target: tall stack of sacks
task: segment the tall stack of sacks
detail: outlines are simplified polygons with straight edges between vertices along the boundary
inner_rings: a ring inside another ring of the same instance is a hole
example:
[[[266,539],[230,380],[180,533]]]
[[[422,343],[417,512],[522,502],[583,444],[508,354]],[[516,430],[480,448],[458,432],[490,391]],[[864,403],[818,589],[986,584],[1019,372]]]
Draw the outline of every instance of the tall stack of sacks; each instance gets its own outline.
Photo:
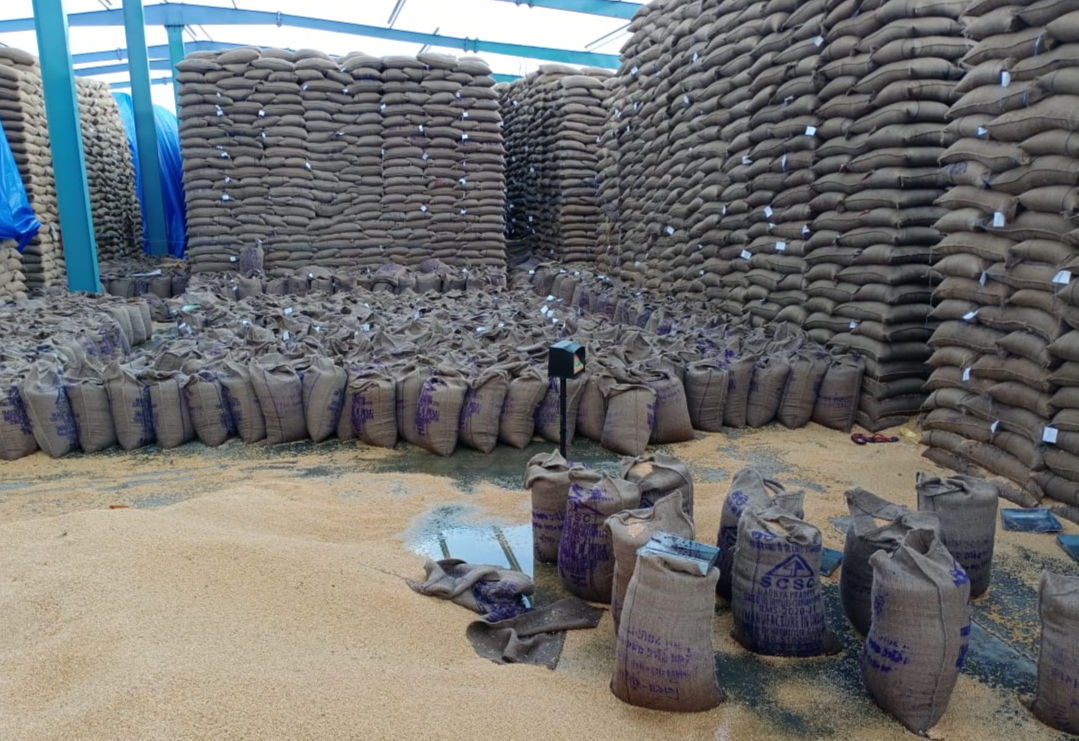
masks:
[[[502,201],[503,157],[498,105],[488,68],[480,60],[429,55],[377,59],[357,52],[336,60],[313,49],[294,52],[247,48],[218,53],[193,53],[179,66],[181,86],[181,128],[188,202],[189,250],[195,272],[234,269],[243,251],[262,249],[264,270],[282,275],[307,266],[374,268],[389,260],[415,265],[434,257],[459,266],[504,264]]]
[[[937,268],[947,279],[937,288],[935,313],[942,323],[932,339],[934,372],[927,386],[934,392],[926,404],[925,439],[932,449],[926,454],[959,468],[972,464],[1016,481],[1037,498],[1044,492],[1071,502],[1079,502],[1079,468],[1069,446],[1079,450],[1070,436],[1077,403],[1072,401],[1079,374],[1072,372],[1071,328],[1079,325],[1071,273],[1076,254],[1074,189],[1077,172],[1071,140],[1079,126],[1074,114],[1079,87],[1069,82],[1079,64],[1078,6],[1063,6],[1058,0],[1044,1],[1020,8],[985,1],[973,3],[968,12],[968,33],[978,42],[967,58],[969,69],[960,86],[963,96],[952,109],[952,127],[960,137],[942,159],[957,184],[942,200],[951,210],[938,226],[949,234],[939,247],[944,255]]]
[[[66,269],[59,243],[59,215],[56,194],[56,187],[44,105],[44,92],[37,57],[10,47],[2,47],[0,53],[0,122],[3,126],[25,185],[29,202],[42,228],[22,252],[21,263],[27,289],[33,291],[66,286]]]
[[[721,196],[726,213],[734,217],[720,223],[733,229],[724,252],[732,258],[731,270],[743,275],[745,291],[738,307],[737,294],[726,301],[728,310],[750,314],[757,326],[780,320],[802,326],[809,315],[804,287],[805,257],[811,234],[813,165],[821,127],[818,68],[820,47],[824,44],[824,2],[803,3],[774,1],[752,5],[745,11],[761,17],[740,27],[732,35],[736,48],[747,49],[726,64],[734,86],[724,99],[736,118],[722,132],[729,145],[725,167],[734,181]]]
[[[142,249],[142,219],[135,184],[134,167],[125,132],[116,103],[107,84],[98,80],[78,78],[77,82],[82,133],[96,242],[99,256],[103,259],[114,259],[140,253]]]
[[[594,262],[598,235],[597,170],[598,141],[605,123],[608,91],[604,84],[611,74],[602,70],[578,70],[558,65],[545,65],[524,79],[506,87],[502,98],[503,118],[512,129],[505,131],[508,157],[507,174],[509,236],[528,241],[533,254],[569,262]]]
[[[692,268],[689,263],[706,260],[706,252],[690,246],[687,228],[704,204],[699,194],[709,185],[724,181],[717,158],[708,154],[716,129],[708,128],[709,114],[716,111],[716,101],[704,99],[703,93],[715,79],[716,70],[704,63],[705,53],[715,27],[717,1],[677,2],[668,0],[643,6],[629,27],[632,37],[623,50],[621,67],[617,75],[603,144],[616,154],[605,169],[616,173],[615,181],[601,179],[601,196],[606,203],[608,216],[618,220],[602,225],[598,251],[602,268],[613,264],[622,278],[644,283],[647,287],[702,293],[705,286],[699,275],[700,267]],[[686,256],[687,249],[700,256]],[[719,209],[714,201],[707,208]]]
[[[936,279],[931,269],[932,249],[941,236],[934,226],[946,211],[936,203],[950,181],[937,165],[952,137],[945,127],[949,105],[958,97],[954,88],[963,71],[959,63],[972,44],[961,37],[960,15],[966,2],[943,1],[917,4],[864,2],[857,13],[829,28],[830,56],[836,59],[820,68],[831,85],[847,91],[827,111],[838,115],[822,127],[830,141],[820,149],[818,189],[825,185],[835,207],[816,216],[815,232],[831,233],[834,257],[837,307],[821,328],[834,333],[832,345],[856,350],[868,359],[858,422],[873,431],[899,424],[917,412],[924,398],[919,387],[928,374],[931,290]]]

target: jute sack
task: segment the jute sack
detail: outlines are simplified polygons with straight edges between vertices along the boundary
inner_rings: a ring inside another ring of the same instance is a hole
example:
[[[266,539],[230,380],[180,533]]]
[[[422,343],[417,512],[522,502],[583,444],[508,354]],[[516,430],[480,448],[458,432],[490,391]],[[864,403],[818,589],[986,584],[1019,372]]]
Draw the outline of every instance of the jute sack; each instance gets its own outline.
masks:
[[[685,388],[691,423],[694,429],[713,432],[721,431],[729,381],[727,371],[718,360],[703,360],[688,364],[685,373]]]
[[[607,399],[605,390],[615,383],[610,374],[602,369],[592,370],[581,394],[578,406],[578,411],[576,419],[576,433],[586,438],[597,442],[601,440],[607,412]]]
[[[913,512],[902,506],[891,503],[864,489],[856,488],[847,491],[845,495],[851,518],[851,524],[846,534],[840,579],[840,596],[845,614],[857,632],[864,635],[869,631],[872,618],[871,596],[873,581],[873,571],[869,558],[880,549],[889,554],[900,545],[911,530],[926,529],[935,532],[939,531],[939,521],[933,514]]]
[[[533,549],[535,559],[542,563],[553,563],[557,561],[570,485],[569,473],[571,466],[557,450],[549,454],[540,454],[529,460],[525,476],[525,488],[529,490],[531,501]]]
[[[829,366],[827,358],[811,352],[807,351],[797,354],[790,362],[790,372],[780,405],[775,416],[778,421],[789,429],[798,429],[805,426],[811,421],[820,389]]]
[[[873,617],[861,657],[861,670],[866,686],[878,704],[914,733],[923,734],[935,725],[946,711],[950,696],[964,663],[970,634],[970,585],[966,573],[931,531],[920,529],[909,532],[900,546],[891,554],[879,551],[870,558],[874,573],[872,593]]]
[[[149,384],[154,423],[155,436],[160,447],[165,450],[178,447],[194,439],[196,432],[189,410],[184,389],[189,377],[179,371],[158,371],[146,374],[146,378]]]
[[[663,711],[696,712],[712,709],[726,698],[718,685],[711,636],[714,617],[714,594],[718,573],[714,568],[703,576],[695,565],[681,558],[664,554],[645,554],[639,556],[624,599],[617,635],[614,672],[611,683],[612,694],[628,704]],[[679,609],[670,609],[676,603]]]
[[[743,514],[739,522],[738,542],[734,554],[732,572],[732,607],[735,639],[748,650],[764,655],[801,657],[819,655],[837,650],[838,646],[827,625],[818,573],[823,549],[821,531],[814,526],[788,514],[777,506],[764,510],[750,509]]]
[[[509,385],[509,376],[504,370],[488,369],[469,381],[459,421],[459,438],[461,442],[470,447],[485,453],[490,453],[497,444],[500,426],[500,420]]]
[[[343,409],[338,427],[338,437],[342,439],[357,439],[366,444],[377,447],[393,448],[397,441],[398,434],[396,394],[396,383],[391,376],[374,370],[358,373],[348,381]]]
[[[308,436],[314,442],[322,442],[335,434],[343,408],[348,375],[346,371],[335,364],[329,357],[317,357],[312,359],[302,378],[302,393],[305,422]]]
[[[750,428],[759,428],[771,422],[775,417],[781,406],[791,371],[790,365],[784,358],[777,356],[761,357],[756,363],[747,402],[746,423]]]
[[[400,436],[407,441],[438,455],[447,456],[454,452],[458,439],[458,426],[467,386],[466,380],[457,371],[447,368],[416,367],[398,381],[397,408],[397,419]]]
[[[648,507],[620,512],[608,518],[605,524],[613,544],[615,560],[611,601],[611,613],[617,631],[625,595],[636,564],[638,549],[643,546],[658,532],[668,533],[690,540],[694,537],[693,521],[685,512],[681,492],[676,490]]]
[[[693,516],[694,488],[692,478],[686,464],[673,456],[657,453],[643,456],[622,458],[619,473],[620,477],[636,483],[641,493],[641,507],[650,507],[663,498],[676,491],[680,491],[682,496],[682,504],[688,517],[692,520]]]
[[[865,367],[864,360],[859,357],[845,355],[833,359],[822,381],[813,413],[813,421],[829,428],[848,432],[853,424],[855,414],[858,410],[859,398]]]
[[[804,492],[789,493],[778,482],[764,478],[757,470],[746,467],[737,472],[732,479],[721,513],[721,519],[716,542],[720,552],[718,564],[720,571],[718,594],[729,601],[731,597],[731,574],[734,551],[738,541],[739,522],[744,513],[751,509],[764,510],[776,505],[798,518],[804,517]]]
[[[114,361],[106,368],[105,378],[112,417],[115,426],[117,441],[126,452],[144,447],[154,442],[152,406],[148,388],[130,365]]]
[[[605,418],[601,444],[604,448],[623,455],[634,456],[641,455],[647,447],[654,422],[654,410],[655,392],[643,383],[618,383],[607,389],[607,414]]]
[[[608,516],[639,506],[640,494],[634,483],[586,469],[574,469],[570,471],[570,486],[558,555],[558,576],[568,591],[585,600],[607,603],[611,601],[614,567],[614,552],[609,533],[603,525]]]
[[[215,372],[210,369],[204,369],[188,378],[184,388],[185,396],[193,425],[201,442],[210,447],[217,447],[236,434],[236,426],[231,416],[224,392]]]
[[[57,361],[43,358],[32,364],[22,386],[22,397],[31,422],[34,436],[40,449],[53,458],[62,457],[77,449],[79,444],[78,430],[70,402],[66,393]]]
[[[268,356],[251,362],[249,366],[252,385],[258,398],[265,422],[267,443],[272,445],[303,440],[307,434],[303,405],[302,382],[294,367],[282,357]]]
[[[694,432],[689,413],[687,399],[683,381],[670,369],[664,369],[643,374],[642,379],[655,393],[654,410],[654,422],[650,436],[650,444],[665,444],[693,440]]]
[[[535,412],[536,432],[545,440],[556,443],[560,442],[560,380],[552,378],[548,380],[546,393]],[[588,381],[589,374],[585,373],[567,381],[566,392],[567,445],[571,444],[576,430],[576,423],[580,398]]]
[[[516,370],[514,377],[509,384],[499,423],[499,441],[521,450],[531,442],[535,429],[535,416],[537,408],[546,396],[547,386],[543,375],[538,369],[527,366]]]
[[[998,488],[984,479],[968,476],[941,478],[918,472],[916,479],[919,511],[936,513],[940,523],[940,540],[960,564],[969,577],[971,598],[975,598],[988,591],[991,575],[998,504]]]
[[[1033,713],[1047,725],[1070,734],[1079,734],[1079,634],[1079,577],[1060,575],[1045,571],[1041,575],[1039,608],[1042,627],[1038,666],[1038,682],[1036,696],[1032,706]]]
[[[243,442],[249,444],[265,439],[267,434],[265,421],[258,398],[251,380],[250,368],[243,364],[227,360],[222,365],[218,375],[224,397],[227,403],[230,415]]]
[[[29,414],[22,396],[19,381],[21,374],[11,376],[5,375],[0,378],[0,460],[15,460],[35,452],[38,448]]]
[[[99,371],[91,365],[85,362],[68,369],[65,378],[66,388],[78,429],[80,446],[83,451],[88,453],[99,452],[117,444],[117,438],[112,416],[106,384]],[[0,394],[0,410],[3,410],[4,398]]]

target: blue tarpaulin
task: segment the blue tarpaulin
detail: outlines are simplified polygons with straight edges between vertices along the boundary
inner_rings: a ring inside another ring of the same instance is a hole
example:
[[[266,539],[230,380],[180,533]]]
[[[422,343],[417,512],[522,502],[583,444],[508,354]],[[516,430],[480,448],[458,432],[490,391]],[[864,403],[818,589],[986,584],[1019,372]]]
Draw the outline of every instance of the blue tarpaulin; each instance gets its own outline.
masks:
[[[17,241],[17,249],[21,252],[37,233],[41,227],[29,203],[24,184],[13,154],[4,131],[0,127],[0,239],[11,239]]]
[[[154,113],[161,172],[167,234],[169,245],[169,254],[176,257],[183,257],[186,243],[186,207],[177,117],[165,108],[154,105]],[[127,93],[114,93],[128,140],[135,166],[136,184],[140,204],[143,198],[142,182],[139,172],[139,154],[136,138],[132,96]],[[149,252],[148,237],[144,237],[144,251]],[[144,235],[148,235],[144,217]]]

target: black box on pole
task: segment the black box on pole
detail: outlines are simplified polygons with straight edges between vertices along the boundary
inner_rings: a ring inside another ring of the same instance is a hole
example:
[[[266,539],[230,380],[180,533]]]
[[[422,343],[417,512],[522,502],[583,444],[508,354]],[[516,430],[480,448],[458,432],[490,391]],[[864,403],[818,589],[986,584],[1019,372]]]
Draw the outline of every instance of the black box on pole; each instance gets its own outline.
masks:
[[[578,343],[571,340],[563,340],[551,346],[549,350],[548,369],[548,378],[560,378],[560,452],[563,458],[567,458],[567,403],[566,382],[568,378],[573,378],[584,372],[586,360],[586,349]]]

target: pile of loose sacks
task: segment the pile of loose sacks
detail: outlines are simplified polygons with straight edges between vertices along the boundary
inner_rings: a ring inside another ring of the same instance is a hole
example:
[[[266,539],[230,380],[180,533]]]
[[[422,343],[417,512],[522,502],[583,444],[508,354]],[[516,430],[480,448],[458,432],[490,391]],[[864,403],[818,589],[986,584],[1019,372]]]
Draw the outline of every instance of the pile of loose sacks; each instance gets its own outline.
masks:
[[[501,271],[473,271],[430,263],[415,270],[389,263],[362,285],[344,283],[332,274],[277,279],[279,288],[302,287],[302,295],[265,293],[259,280],[233,276],[193,276],[183,296],[165,300],[154,294],[128,301],[74,296],[62,303],[20,302],[0,310],[4,336],[5,404],[12,409],[33,409],[30,386],[50,395],[50,405],[74,406],[71,390],[93,387],[108,397],[108,406],[92,415],[91,425],[102,434],[87,442],[84,417],[39,412],[7,415],[0,429],[0,448],[7,459],[33,452],[31,437],[47,452],[61,455],[77,448],[51,445],[53,437],[78,433],[83,450],[100,450],[116,442],[126,451],[155,443],[166,449],[196,439],[213,446],[238,435],[244,442],[349,439],[391,448],[399,438],[446,456],[461,444],[489,453],[498,442],[524,448],[536,435],[559,440],[558,383],[546,377],[548,345],[569,335],[589,347],[589,369],[569,383],[570,434],[580,434],[624,455],[641,455],[648,445],[693,439],[694,431],[762,425],[777,419],[792,428],[814,421],[845,431],[852,423],[863,366],[856,357],[831,353],[796,330],[775,331],[722,321],[679,298],[651,296],[602,278],[542,265],[516,274],[509,288]],[[151,319],[170,323],[149,344]],[[83,328],[74,317],[98,316]]]

